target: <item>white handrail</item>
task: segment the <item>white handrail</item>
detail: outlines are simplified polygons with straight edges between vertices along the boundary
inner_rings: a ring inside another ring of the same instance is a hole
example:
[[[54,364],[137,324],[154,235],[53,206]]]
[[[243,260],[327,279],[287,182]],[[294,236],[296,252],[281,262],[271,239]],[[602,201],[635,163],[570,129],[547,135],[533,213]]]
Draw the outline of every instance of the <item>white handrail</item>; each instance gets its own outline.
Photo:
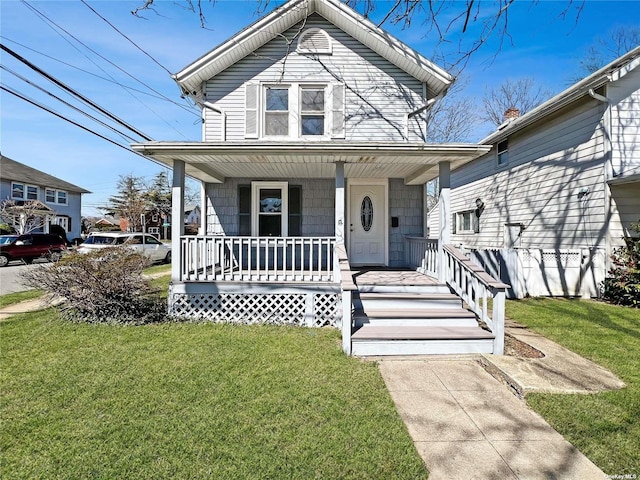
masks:
[[[259,282],[337,282],[333,268],[333,258],[335,241],[335,237],[242,237],[220,236],[185,236],[180,238],[180,281],[201,282],[223,281],[234,282],[252,281]]]
[[[467,257],[454,247],[446,244],[443,249],[445,279],[452,289],[487,326],[494,335],[493,353],[501,355],[504,353],[504,330],[506,289],[510,286],[493,278],[480,267],[471,261]],[[488,310],[489,297],[492,302],[492,313],[489,317]]]
[[[405,236],[405,262],[408,267],[414,269],[419,272],[430,276],[437,277],[438,241],[438,240],[420,237]]]

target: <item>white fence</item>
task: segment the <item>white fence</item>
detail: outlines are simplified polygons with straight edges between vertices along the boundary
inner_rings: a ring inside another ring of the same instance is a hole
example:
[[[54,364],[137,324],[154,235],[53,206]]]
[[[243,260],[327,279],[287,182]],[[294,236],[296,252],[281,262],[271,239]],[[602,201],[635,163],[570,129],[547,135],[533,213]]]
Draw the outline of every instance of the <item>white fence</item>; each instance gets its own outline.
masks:
[[[335,237],[241,237],[219,236],[186,236],[181,238],[180,267],[181,281],[200,282],[226,281],[235,282],[334,282],[333,266]]]
[[[507,292],[508,298],[523,298],[527,296],[571,296],[594,297],[600,296],[602,283],[605,277],[606,259],[604,250],[595,248],[579,249],[549,249],[513,248],[511,249],[477,249],[469,250],[470,258],[481,266],[492,276],[511,286]]]

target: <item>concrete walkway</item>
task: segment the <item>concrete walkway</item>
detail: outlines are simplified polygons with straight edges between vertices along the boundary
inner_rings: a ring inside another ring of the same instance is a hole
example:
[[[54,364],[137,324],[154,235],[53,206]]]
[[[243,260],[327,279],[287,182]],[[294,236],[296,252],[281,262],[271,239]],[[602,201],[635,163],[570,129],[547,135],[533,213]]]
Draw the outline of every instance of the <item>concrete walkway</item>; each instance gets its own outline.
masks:
[[[508,322],[506,332],[541,351],[545,356],[539,359],[489,355],[475,356],[441,356],[414,358],[378,358],[381,373],[399,412],[405,423],[417,449],[430,472],[430,479],[527,480],[531,479],[594,480],[608,477],[550,426],[544,419],[528,407],[522,399],[527,392],[586,393],[623,388],[625,384],[609,371],[514,322]]]

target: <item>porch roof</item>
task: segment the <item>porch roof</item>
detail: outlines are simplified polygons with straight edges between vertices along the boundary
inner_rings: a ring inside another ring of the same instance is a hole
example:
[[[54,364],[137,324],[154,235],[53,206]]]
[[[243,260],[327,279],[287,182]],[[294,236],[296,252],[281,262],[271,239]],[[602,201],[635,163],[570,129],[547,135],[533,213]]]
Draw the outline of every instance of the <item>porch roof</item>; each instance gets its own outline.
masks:
[[[175,159],[184,161],[186,174],[202,181],[212,183],[221,183],[227,178],[335,178],[335,163],[341,162],[345,163],[345,178],[403,178],[406,184],[413,185],[422,184],[438,176],[438,163],[448,160],[453,170],[488,152],[491,147],[486,145],[470,144],[376,143],[309,143],[305,144],[250,142],[235,143],[195,142],[148,142],[131,145],[134,150],[170,167]]]

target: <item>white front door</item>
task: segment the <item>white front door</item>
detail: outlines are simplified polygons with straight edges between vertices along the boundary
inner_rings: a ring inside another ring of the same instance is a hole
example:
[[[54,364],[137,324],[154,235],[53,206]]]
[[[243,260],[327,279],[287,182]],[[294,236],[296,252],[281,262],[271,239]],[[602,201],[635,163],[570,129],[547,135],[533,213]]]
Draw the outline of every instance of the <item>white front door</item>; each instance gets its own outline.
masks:
[[[349,260],[352,265],[386,265],[386,217],[387,213],[386,198],[386,186],[382,184],[363,185],[355,184],[350,185],[349,206],[350,239],[349,244]]]

